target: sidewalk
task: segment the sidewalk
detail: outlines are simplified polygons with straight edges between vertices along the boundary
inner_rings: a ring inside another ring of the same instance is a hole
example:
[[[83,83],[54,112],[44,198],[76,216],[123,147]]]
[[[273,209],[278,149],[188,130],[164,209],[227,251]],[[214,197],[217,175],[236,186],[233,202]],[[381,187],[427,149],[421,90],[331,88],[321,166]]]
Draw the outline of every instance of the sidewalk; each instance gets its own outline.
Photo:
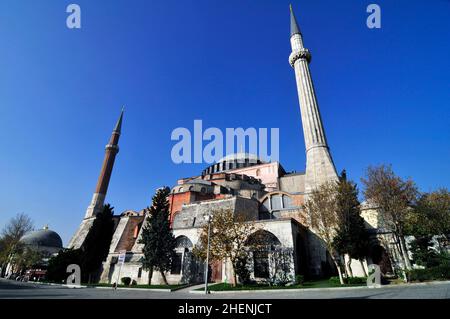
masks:
[[[449,284],[450,281],[430,281],[432,282],[412,283],[398,284],[384,285],[377,287],[360,286],[348,287],[337,287],[317,288],[279,289],[266,289],[244,290],[234,290],[214,291],[210,291],[211,294],[232,294],[265,293],[273,293],[301,292],[305,292],[309,291],[313,292],[330,291],[356,290],[359,289],[377,289],[390,288],[388,289],[396,288],[400,288],[420,286],[429,286],[445,284]],[[189,293],[196,294],[204,294],[204,291],[195,290],[196,288],[192,287],[193,289],[189,290]],[[199,285],[200,288],[205,285]]]

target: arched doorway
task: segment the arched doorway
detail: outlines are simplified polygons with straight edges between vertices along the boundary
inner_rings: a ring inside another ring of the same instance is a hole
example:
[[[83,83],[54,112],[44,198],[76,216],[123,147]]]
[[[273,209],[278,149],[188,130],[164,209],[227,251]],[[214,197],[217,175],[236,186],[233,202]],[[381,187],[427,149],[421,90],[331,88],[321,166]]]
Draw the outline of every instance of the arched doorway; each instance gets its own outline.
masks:
[[[187,236],[181,235],[176,238],[176,244],[175,253],[172,260],[171,271],[171,275],[181,275],[181,282],[190,282],[191,280],[193,268],[192,265],[193,263],[192,252],[193,245],[190,239]]]
[[[281,243],[277,237],[272,233],[268,231],[264,230],[259,230],[254,233],[250,235],[246,243],[250,247],[251,251],[252,260],[253,268],[253,275],[255,279],[269,279],[271,276],[271,262],[270,258],[273,253],[277,251],[281,247]]]

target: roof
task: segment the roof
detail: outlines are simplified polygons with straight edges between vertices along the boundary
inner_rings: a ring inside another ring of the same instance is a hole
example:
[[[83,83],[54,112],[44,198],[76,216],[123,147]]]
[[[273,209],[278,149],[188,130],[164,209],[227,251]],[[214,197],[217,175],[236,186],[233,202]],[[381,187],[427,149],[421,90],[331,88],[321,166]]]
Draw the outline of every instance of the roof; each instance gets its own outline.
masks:
[[[20,242],[26,245],[35,246],[41,246],[59,248],[63,248],[62,240],[60,236],[55,232],[46,228],[34,231],[33,231],[23,236],[20,240]]]
[[[257,155],[249,153],[241,153],[243,152],[239,153],[230,154],[222,158],[218,161],[218,163],[222,162],[227,161],[227,162],[236,160],[239,161],[239,160],[243,162],[247,159],[251,162],[253,161],[254,163],[258,162],[265,163],[264,161],[260,159]]]
[[[293,10],[292,5],[290,5],[290,26],[291,34],[290,32],[291,37],[295,34],[301,34],[301,33],[298,26]]]

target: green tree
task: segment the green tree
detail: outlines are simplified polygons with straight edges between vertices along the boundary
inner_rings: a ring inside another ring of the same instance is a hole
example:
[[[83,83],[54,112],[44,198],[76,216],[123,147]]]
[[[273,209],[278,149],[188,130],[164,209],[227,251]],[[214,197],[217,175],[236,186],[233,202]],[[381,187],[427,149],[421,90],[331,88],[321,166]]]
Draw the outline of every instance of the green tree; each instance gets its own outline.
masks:
[[[450,231],[450,192],[446,189],[443,188],[433,192],[422,194],[418,200],[413,210],[408,211],[406,218],[405,232],[409,235],[415,236],[416,238],[427,237],[433,237],[435,234],[441,237],[438,243],[440,243],[442,239],[449,241]]]
[[[83,244],[80,248],[82,257],[80,266],[82,277],[82,281],[87,282],[93,282],[97,281],[100,267],[102,263],[107,257],[114,230],[114,223],[113,219],[114,211],[110,204],[106,204],[101,211],[97,214],[86,238]]]
[[[106,258],[108,254],[110,245],[114,231],[114,222],[113,218],[114,214],[113,208],[110,204],[106,204],[100,212],[96,216],[85,240],[79,249],[69,249],[61,251],[55,256],[50,257],[47,274],[47,278],[52,281],[61,282],[65,280],[68,276],[66,269],[68,265],[73,264],[79,265],[81,270],[81,281],[90,283],[98,281],[98,277],[101,264]]]
[[[413,209],[409,211],[406,217],[405,232],[408,235],[414,236],[415,239],[411,242],[411,250],[413,254],[413,258],[416,264],[428,267],[432,267],[439,263],[439,256],[433,248],[432,238],[437,235],[436,239],[439,245],[439,250],[441,254],[446,250],[442,246],[442,241],[447,242],[450,234],[450,192],[446,189],[440,189],[430,193],[422,194]]]
[[[169,187],[164,187],[158,189],[152,200],[152,206],[146,209],[146,222],[143,228],[141,238],[139,242],[144,245],[143,250],[143,255],[142,264],[144,269],[149,270],[149,277],[148,281],[151,285],[153,270],[161,271],[160,272],[165,284],[168,285],[168,283],[164,272],[169,271],[171,267],[171,263],[176,245],[176,241],[174,236],[170,227],[169,214],[169,203],[167,199],[170,192]]]
[[[365,199],[378,205],[380,209],[380,216],[385,227],[392,233],[398,244],[398,250],[405,268],[409,270],[412,268],[407,251],[406,243],[404,238],[405,234],[406,221],[407,215],[414,205],[417,199],[418,191],[414,182],[410,179],[404,180],[394,173],[391,166],[382,165],[375,167],[370,167],[367,169],[366,176],[362,181],[365,187],[364,193]]]
[[[66,271],[68,265],[73,264],[82,265],[82,253],[80,249],[68,249],[66,250],[60,251],[57,255],[50,258],[48,263],[47,272],[46,276],[49,281],[60,283],[65,281],[69,275]]]
[[[353,276],[351,265],[351,259],[359,260],[365,275],[367,275],[364,267],[363,262],[368,253],[369,247],[369,236],[365,226],[364,220],[360,215],[360,204],[358,198],[358,190],[356,185],[354,182],[347,180],[345,169],[341,174],[339,181],[336,185],[336,199],[338,223],[339,225],[337,229],[335,238],[333,240],[333,244],[337,251],[342,255],[346,254],[350,257],[347,264],[350,276]]]

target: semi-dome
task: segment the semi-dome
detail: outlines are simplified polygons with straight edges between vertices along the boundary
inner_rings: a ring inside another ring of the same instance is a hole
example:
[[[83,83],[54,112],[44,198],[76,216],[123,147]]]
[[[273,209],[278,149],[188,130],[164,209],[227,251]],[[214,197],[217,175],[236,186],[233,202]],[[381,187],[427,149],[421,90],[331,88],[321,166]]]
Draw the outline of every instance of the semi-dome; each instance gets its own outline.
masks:
[[[257,155],[249,153],[237,153],[233,154],[230,154],[222,158],[216,163],[210,166],[203,170],[202,175],[204,175],[221,172],[242,168],[258,165],[266,163],[266,162],[260,159]]]
[[[33,231],[25,235],[21,238],[20,242],[26,245],[33,246],[47,247],[58,248],[63,248],[62,239],[57,233],[53,231],[48,229],[48,227],[44,227],[44,229]]]

